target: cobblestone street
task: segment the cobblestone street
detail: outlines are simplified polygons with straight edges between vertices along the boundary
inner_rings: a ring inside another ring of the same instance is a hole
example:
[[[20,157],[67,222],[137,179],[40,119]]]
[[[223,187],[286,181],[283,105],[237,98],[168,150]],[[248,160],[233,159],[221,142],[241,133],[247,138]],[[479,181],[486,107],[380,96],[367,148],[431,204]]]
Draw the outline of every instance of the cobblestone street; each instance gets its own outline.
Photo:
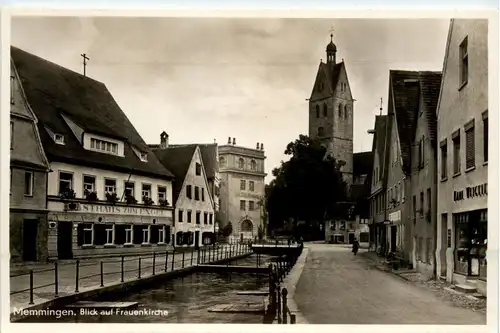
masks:
[[[302,313],[311,324],[440,324],[451,325],[468,324],[481,325],[486,324],[486,316],[485,311],[476,311],[464,308],[454,303],[452,299],[446,297],[442,297],[428,287],[417,283],[410,282],[390,273],[381,271],[375,267],[375,263],[360,252],[357,257],[347,248],[324,244],[310,244],[309,256],[296,289],[295,299]]]

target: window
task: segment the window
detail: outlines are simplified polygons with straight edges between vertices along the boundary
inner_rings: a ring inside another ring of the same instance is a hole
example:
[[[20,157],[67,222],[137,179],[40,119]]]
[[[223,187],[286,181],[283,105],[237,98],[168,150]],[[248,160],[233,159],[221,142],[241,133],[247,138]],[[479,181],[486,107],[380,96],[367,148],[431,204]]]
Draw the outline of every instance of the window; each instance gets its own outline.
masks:
[[[208,213],[206,212],[204,212],[204,223],[205,225],[208,224]]]
[[[183,210],[179,210],[178,213],[178,222],[181,222],[182,224],[183,220]]]
[[[489,142],[488,137],[489,139],[488,133],[489,135],[488,118],[488,111],[485,111],[483,114],[483,155],[485,164],[487,161],[488,163],[488,152]]]
[[[200,194],[199,187],[197,186],[195,186],[195,200],[198,201],[200,200]]]
[[[116,180],[114,179],[106,179],[104,180],[105,186],[105,193],[116,193]]]
[[[400,200],[399,195],[398,185],[395,185],[394,191],[395,189],[395,195],[394,200],[397,202],[395,203],[399,203]]]
[[[466,149],[466,170],[475,167],[475,139],[474,120],[472,120],[472,121],[465,125]]]
[[[324,135],[324,128],[322,127],[318,127],[317,132],[317,136],[321,136],[320,137]]]
[[[240,169],[244,169],[244,160],[243,158],[239,158],[238,163],[238,165]]]
[[[125,182],[124,187],[125,185],[125,197],[129,196],[134,197],[135,197],[135,184],[132,182]]]
[[[147,162],[148,160],[148,154],[143,152],[141,152],[140,155],[140,160],[143,162]],[[111,144],[108,143],[106,147],[106,149],[109,153],[111,150],[110,151]]]
[[[251,160],[250,165],[251,165],[251,169],[252,171],[256,171],[257,167],[256,165],[256,161],[255,160]]]
[[[158,229],[158,243],[166,243],[165,240],[165,226],[160,226]]]
[[[145,198],[151,198],[151,185],[149,184],[142,184],[142,194],[143,202]]]
[[[196,163],[195,168],[196,175],[199,176],[201,175],[201,165],[200,163]]]
[[[219,159],[219,163],[221,167],[224,167],[226,165],[226,161],[224,157],[220,157]]]
[[[95,191],[95,177],[93,176],[88,176],[84,175],[83,178],[83,191],[84,195],[87,195]]]
[[[446,138],[441,144],[441,179],[443,180],[447,178],[447,147]]]
[[[105,234],[106,232],[106,238],[105,243],[106,245],[110,245],[114,244],[114,224],[112,225],[106,225]]]
[[[14,131],[14,124],[11,120],[10,125],[10,149],[13,149]]]
[[[338,107],[338,114],[339,118],[342,118],[343,117],[342,112],[342,104],[339,104]]]
[[[27,196],[33,196],[33,190],[34,176],[33,172],[25,172],[25,178],[24,195]]]
[[[325,103],[323,106],[323,116],[326,117],[328,116],[327,106]]]
[[[246,181],[244,180],[240,180],[240,190],[245,190],[246,188]]]
[[[190,199],[192,199],[192,185],[186,185],[186,197]]]
[[[10,103],[13,104],[14,104],[14,94],[15,82],[15,78],[14,76],[10,76]]]
[[[187,223],[191,223],[192,221],[192,212],[188,210],[187,213]]]
[[[240,210],[245,211],[246,209],[246,204],[245,200],[240,200]]]
[[[201,222],[201,212],[197,211],[196,214],[196,224],[200,224]]]
[[[345,119],[347,119],[349,115],[348,111],[348,107],[346,104],[344,107],[344,115]]]
[[[164,186],[159,186],[157,187],[158,193],[158,202],[160,202],[160,200],[166,201],[167,199],[167,188]]]
[[[59,194],[67,193],[69,191],[73,189],[73,183],[72,185],[73,179],[73,174],[64,172],[60,172],[59,177]]]
[[[133,242],[132,233],[133,235],[133,225],[128,225],[125,230],[125,244],[132,244]]]
[[[63,135],[59,134],[54,134],[54,141],[58,144],[63,145],[65,144],[64,137]]]
[[[92,245],[94,244],[94,224],[90,223],[81,223],[77,225],[77,245],[79,246]]]
[[[249,191],[253,192],[255,189],[255,185],[254,181],[249,181]]]
[[[453,139],[453,169],[454,175],[459,174],[461,170],[460,165],[460,133],[459,131],[455,132],[457,133]]]
[[[203,188],[201,188],[201,197],[202,201],[205,201],[205,189]]]
[[[460,87],[461,87],[467,83],[468,79],[468,37],[465,37],[461,44],[460,45],[460,61],[461,59],[460,66]]]
[[[142,243],[145,244],[149,244],[150,238],[150,226],[144,226],[142,230]]]
[[[424,215],[424,194],[422,191],[420,194],[420,217],[423,217]]]
[[[118,153],[118,144],[112,142],[91,138],[90,143],[90,148],[93,150],[97,150],[102,152],[106,152],[116,154]],[[144,161],[147,161],[147,153],[141,153],[140,155],[140,159]]]
[[[209,224],[212,225],[213,223],[213,215],[211,212],[209,215]]]
[[[319,118],[320,116],[320,109],[319,105],[316,105],[315,109],[316,107],[316,118]]]
[[[249,211],[253,211],[254,209],[254,201],[249,201]]]

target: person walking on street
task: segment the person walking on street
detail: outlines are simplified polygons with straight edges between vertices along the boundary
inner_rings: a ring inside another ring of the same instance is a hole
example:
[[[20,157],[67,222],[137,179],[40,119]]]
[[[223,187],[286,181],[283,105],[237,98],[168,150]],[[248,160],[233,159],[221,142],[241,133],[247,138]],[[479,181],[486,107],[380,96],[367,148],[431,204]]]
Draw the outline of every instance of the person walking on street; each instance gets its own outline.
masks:
[[[353,251],[354,255],[357,255],[357,253],[359,249],[359,243],[356,238],[355,238],[353,242],[352,253]]]

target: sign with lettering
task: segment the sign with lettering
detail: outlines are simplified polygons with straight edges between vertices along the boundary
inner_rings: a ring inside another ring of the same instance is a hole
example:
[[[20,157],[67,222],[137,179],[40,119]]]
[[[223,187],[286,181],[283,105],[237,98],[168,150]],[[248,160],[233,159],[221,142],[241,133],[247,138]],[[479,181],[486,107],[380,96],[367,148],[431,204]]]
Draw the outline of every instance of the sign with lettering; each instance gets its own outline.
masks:
[[[392,222],[396,222],[401,220],[401,211],[399,210],[395,212],[389,214],[389,220]]]
[[[139,207],[119,206],[103,205],[85,204],[81,204],[78,211],[84,213],[110,214],[125,215],[147,216],[150,217],[166,217],[170,216],[170,211],[166,210],[159,209],[147,207]]]
[[[460,201],[466,199],[470,199],[487,195],[487,183],[482,184],[474,186],[466,187],[465,190],[454,191],[454,201]]]

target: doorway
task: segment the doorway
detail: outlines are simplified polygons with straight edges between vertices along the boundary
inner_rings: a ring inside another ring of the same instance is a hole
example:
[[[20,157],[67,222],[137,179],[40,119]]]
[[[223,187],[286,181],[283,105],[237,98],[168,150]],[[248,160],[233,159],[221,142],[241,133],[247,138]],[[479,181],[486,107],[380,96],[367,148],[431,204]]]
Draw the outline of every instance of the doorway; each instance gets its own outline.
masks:
[[[33,219],[23,220],[23,261],[37,261],[37,241],[38,227],[39,221]]]
[[[391,226],[390,228],[391,232],[390,239],[390,251],[394,253],[396,252],[397,231],[397,227],[395,226]]]
[[[441,247],[439,255],[440,257],[440,276],[442,276],[446,277],[447,268],[446,257],[446,251],[448,247],[451,247],[451,229],[449,233],[447,226],[447,214],[442,214],[441,221]]]
[[[73,257],[72,249],[73,243],[73,222],[58,222],[57,237],[57,241],[58,259],[72,259]]]
[[[200,231],[195,231],[195,248],[198,249],[199,247],[200,235]]]
[[[348,244],[352,244],[354,243],[354,239],[355,237],[354,233],[349,233],[348,236]]]

